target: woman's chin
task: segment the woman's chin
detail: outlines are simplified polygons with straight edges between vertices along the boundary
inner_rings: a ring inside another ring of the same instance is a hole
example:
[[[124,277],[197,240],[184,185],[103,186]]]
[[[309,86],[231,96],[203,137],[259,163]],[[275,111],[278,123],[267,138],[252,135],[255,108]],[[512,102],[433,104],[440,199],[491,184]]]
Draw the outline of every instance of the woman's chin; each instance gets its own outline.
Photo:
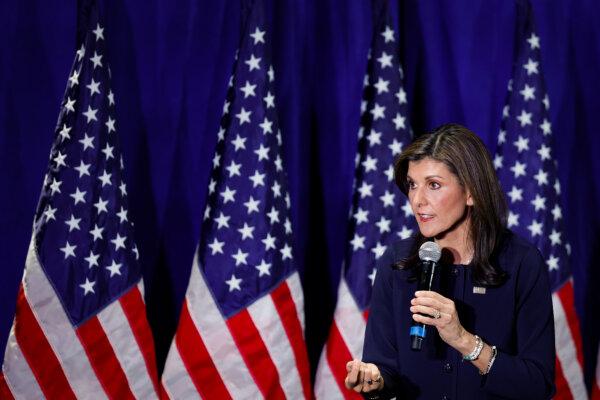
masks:
[[[435,237],[438,233],[436,230],[425,228],[427,229],[421,229],[420,227],[420,231],[421,235],[427,238],[431,238]]]
[[[431,238],[435,237],[441,233],[441,229],[437,220],[428,219],[426,220],[422,220],[417,217],[417,222],[420,232],[424,237]]]

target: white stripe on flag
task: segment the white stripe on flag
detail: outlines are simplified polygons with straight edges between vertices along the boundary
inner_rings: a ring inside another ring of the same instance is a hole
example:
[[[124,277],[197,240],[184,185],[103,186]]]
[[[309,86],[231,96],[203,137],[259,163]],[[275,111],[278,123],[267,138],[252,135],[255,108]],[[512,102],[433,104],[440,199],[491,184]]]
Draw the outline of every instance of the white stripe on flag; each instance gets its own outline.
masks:
[[[90,364],[85,351],[56,294],[40,265],[34,243],[34,238],[32,238],[27,257],[23,286],[26,298],[39,324],[61,365],[72,389],[78,398],[85,398],[104,399],[106,395],[97,378]]]
[[[271,296],[265,295],[248,307],[248,311],[253,321],[256,326],[273,362],[277,369],[281,385],[287,398],[292,399],[299,399],[304,398],[301,381],[291,344],[279,317],[277,310]]]
[[[362,358],[363,343],[366,327],[366,323],[363,317],[363,314],[358,307],[348,288],[345,278],[341,278],[339,287],[338,296],[338,302],[335,309],[334,318],[336,324],[345,343],[353,358]]]
[[[297,314],[302,330],[304,336],[305,329],[304,308],[303,290],[301,284],[298,272],[296,270],[286,281],[296,308]]]
[[[137,286],[141,296],[142,301],[145,305],[145,294],[144,290],[145,290],[143,278],[143,276],[139,281]]]
[[[14,323],[7,342],[3,365],[2,369],[6,382],[9,387],[11,392],[15,398],[42,399],[44,395],[17,342],[14,330]]]
[[[195,386],[189,375],[178,350],[175,339],[172,340],[162,379],[162,384],[170,399],[187,399],[191,400],[202,399],[197,391]]]
[[[263,398],[262,394],[251,375],[237,347],[222,315],[216,304],[200,270],[196,250],[186,297],[191,318],[209,353],[226,387],[233,398]]]
[[[140,348],[134,336],[132,329],[119,301],[114,301],[98,314],[97,317],[110,343],[127,379],[131,390],[137,399],[157,399],[158,397],[156,392]]]
[[[562,367],[563,373],[574,398],[580,400],[588,399],[587,391],[584,382],[582,368],[577,357],[576,348],[568,323],[563,306],[558,294],[554,293],[552,297],[555,325],[555,340],[557,355]]]
[[[337,400],[344,400],[343,394],[342,394],[330,368],[327,358],[327,343],[326,343],[321,354],[315,379],[315,395],[316,399],[330,400],[328,399]]]

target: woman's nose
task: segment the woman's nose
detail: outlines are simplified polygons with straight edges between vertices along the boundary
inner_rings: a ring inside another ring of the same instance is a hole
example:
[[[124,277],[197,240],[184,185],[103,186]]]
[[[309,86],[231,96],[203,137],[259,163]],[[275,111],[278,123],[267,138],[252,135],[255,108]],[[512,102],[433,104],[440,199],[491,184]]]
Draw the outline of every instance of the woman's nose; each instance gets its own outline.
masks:
[[[426,205],[426,197],[421,187],[418,187],[413,190],[412,202],[414,210],[415,209],[419,208],[421,206]]]

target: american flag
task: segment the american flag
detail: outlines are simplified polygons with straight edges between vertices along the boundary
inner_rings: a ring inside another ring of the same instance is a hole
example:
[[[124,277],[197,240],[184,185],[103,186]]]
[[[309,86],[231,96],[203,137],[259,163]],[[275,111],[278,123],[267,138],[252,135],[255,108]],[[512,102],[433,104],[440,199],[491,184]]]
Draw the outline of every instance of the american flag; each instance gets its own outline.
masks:
[[[528,4],[526,23],[517,40],[517,56],[506,105],[503,110],[503,116],[494,163],[496,169],[509,203],[508,227],[529,240],[537,246],[546,260],[550,277],[554,313],[557,360],[556,365],[556,399],[568,398],[585,399],[587,395],[582,373],[583,361],[579,324],[574,305],[573,286],[569,263],[570,247],[565,237],[563,213],[560,203],[560,184],[557,173],[557,163],[553,157],[552,126],[549,120],[549,100],[543,79],[540,57],[540,38],[535,32],[533,15]]]
[[[17,301],[16,314],[5,351],[3,366],[4,384],[3,396],[18,398],[138,398],[149,399],[159,397],[153,341],[145,313],[141,272],[129,210],[116,122],[114,97],[110,87],[110,71],[106,57],[104,27],[95,4],[89,3],[82,7],[79,23],[85,30],[72,67],[58,120],[48,168],[34,220],[33,231]]]
[[[402,71],[398,58],[398,43],[391,22],[387,2],[377,0],[374,5],[375,24],[367,71],[364,80],[363,98],[361,104],[361,122],[357,149],[353,199],[348,231],[348,243],[345,256],[343,271],[338,290],[338,299],[328,340],[321,355],[315,382],[315,395],[319,399],[362,398],[357,394],[344,388],[345,364],[350,360],[362,357],[363,342],[372,288],[376,273],[375,263],[395,240],[409,238],[413,234],[414,223],[411,207],[394,183],[393,160],[412,139],[407,117],[406,94],[402,85]],[[401,208],[397,205],[403,198],[405,203]]]
[[[282,138],[277,122],[274,93],[274,72],[270,60],[263,1],[256,0],[244,18],[245,26],[226,98],[218,138],[199,244],[193,262],[191,275],[180,317],[179,325],[167,359],[162,381],[165,392],[171,398],[243,399],[248,398],[311,398],[309,367],[304,338],[304,316],[302,288],[294,263],[292,227],[290,219],[290,199],[282,157]]]
[[[600,347],[599,350],[597,357],[597,363],[595,376],[593,380],[592,387],[592,392],[591,396],[592,400],[600,400]]]
[[[597,360],[596,373],[593,381],[592,388],[592,394],[591,396],[592,400],[600,400],[600,347],[599,349]]]

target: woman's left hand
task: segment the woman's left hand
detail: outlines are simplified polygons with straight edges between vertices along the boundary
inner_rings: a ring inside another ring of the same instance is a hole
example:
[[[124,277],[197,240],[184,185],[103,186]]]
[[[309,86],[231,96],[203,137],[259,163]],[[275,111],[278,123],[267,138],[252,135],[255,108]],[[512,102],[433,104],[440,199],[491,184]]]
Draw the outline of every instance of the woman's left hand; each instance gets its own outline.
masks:
[[[466,331],[461,324],[453,301],[433,291],[417,291],[414,298],[411,301],[411,305],[410,310],[413,314],[413,319],[417,322],[437,327],[440,338],[449,345],[457,349],[461,340]]]

